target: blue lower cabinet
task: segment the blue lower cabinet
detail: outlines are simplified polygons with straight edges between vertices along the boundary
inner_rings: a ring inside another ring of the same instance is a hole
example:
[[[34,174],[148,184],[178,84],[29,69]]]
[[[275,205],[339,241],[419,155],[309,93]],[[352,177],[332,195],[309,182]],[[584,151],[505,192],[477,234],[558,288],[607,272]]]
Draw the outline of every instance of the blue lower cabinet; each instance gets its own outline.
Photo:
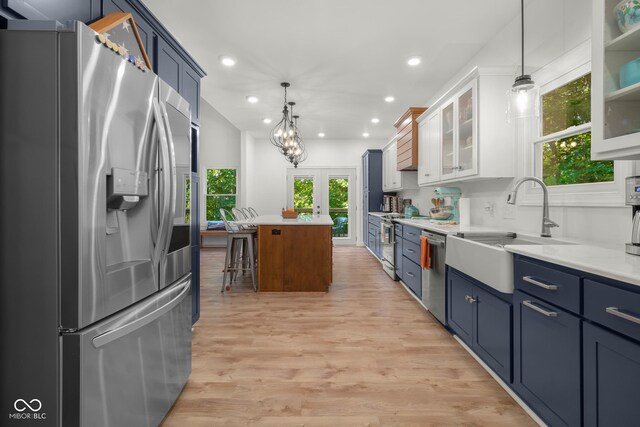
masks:
[[[512,356],[512,305],[484,290],[476,285],[474,292],[475,325],[473,331],[473,349],[494,371],[508,383],[512,383],[512,370],[511,366]]]
[[[583,327],[584,375],[584,427],[599,426],[625,426],[638,425],[640,421],[640,393],[638,389],[640,382],[640,343],[623,338],[616,334],[585,322]]]
[[[485,289],[486,285],[465,276],[450,267],[447,272],[448,308],[447,320],[450,328],[495,372],[509,384],[512,380],[512,305],[508,296],[499,297]]]
[[[404,278],[403,277],[402,261],[403,255],[402,257],[403,249],[403,241],[402,237],[396,234],[395,238],[394,259],[394,263],[396,276],[400,279]]]
[[[474,322],[473,317],[474,315],[472,301],[474,284],[464,277],[456,273],[454,269],[449,269],[447,274],[448,300],[448,311],[447,318],[449,327],[469,346],[473,346],[473,330]]]
[[[575,315],[517,290],[514,296],[514,389],[533,410],[547,423],[552,426],[581,426],[581,351],[580,336],[581,320]]]
[[[402,256],[402,277],[403,281],[407,286],[418,298],[422,298],[422,285],[421,270],[420,266],[415,263],[406,257]]]

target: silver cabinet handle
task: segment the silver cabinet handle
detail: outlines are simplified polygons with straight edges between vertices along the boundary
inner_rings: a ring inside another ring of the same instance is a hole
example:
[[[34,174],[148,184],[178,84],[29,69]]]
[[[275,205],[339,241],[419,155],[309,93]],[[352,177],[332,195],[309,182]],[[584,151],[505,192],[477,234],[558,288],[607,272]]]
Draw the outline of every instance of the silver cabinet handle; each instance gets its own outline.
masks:
[[[525,300],[521,303],[526,306],[548,317],[557,317],[558,313],[553,311],[548,311],[541,308],[535,305],[530,301],[529,300]]]
[[[407,276],[408,275],[411,277],[415,277],[415,275],[413,273],[409,272],[407,272]]]
[[[634,323],[639,324],[640,324],[640,318],[621,312],[619,308],[615,307],[606,307],[606,312],[617,317],[621,318]]]
[[[468,303],[472,304],[476,302],[478,300],[469,295],[465,295],[465,299]]]
[[[416,253],[416,251],[410,248],[407,248],[407,252],[414,253]]]
[[[559,286],[546,284],[537,280],[533,279],[529,276],[524,276],[522,277],[523,281],[524,281],[546,290],[554,290],[554,291],[558,289],[558,287]]]

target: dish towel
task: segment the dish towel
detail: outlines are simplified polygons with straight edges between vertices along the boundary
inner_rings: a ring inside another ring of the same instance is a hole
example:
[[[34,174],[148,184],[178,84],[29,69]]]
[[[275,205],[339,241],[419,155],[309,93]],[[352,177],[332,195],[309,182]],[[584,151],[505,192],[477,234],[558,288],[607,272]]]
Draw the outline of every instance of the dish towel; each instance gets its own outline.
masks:
[[[430,247],[427,236],[421,235],[421,247],[420,260],[421,268],[429,270],[431,268],[430,261],[431,263],[430,251]]]

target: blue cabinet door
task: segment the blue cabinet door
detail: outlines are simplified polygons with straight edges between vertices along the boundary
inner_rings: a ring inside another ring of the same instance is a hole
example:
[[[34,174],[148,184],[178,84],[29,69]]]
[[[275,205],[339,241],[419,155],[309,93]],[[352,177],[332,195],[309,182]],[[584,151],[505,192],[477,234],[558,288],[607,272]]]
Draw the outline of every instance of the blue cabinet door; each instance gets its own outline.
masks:
[[[447,316],[448,324],[461,339],[470,346],[472,346],[472,338],[474,322],[473,318],[474,314],[472,298],[474,294],[474,285],[465,278],[459,275],[449,268],[447,276],[447,288],[449,297],[448,302],[448,312]]]
[[[193,123],[199,123],[200,101],[200,77],[187,63],[183,63],[182,76],[181,75],[182,80],[181,84],[182,90],[181,94],[190,105],[191,107],[191,119]]]
[[[403,255],[402,257],[403,251],[403,241],[402,237],[401,237],[396,234],[395,238],[394,259],[395,272],[398,279],[403,277],[402,261]]]
[[[570,313],[517,290],[514,297],[514,389],[540,417],[553,426],[581,426],[581,370],[580,319]]]
[[[512,382],[512,371],[511,367],[512,353],[512,308],[511,304],[476,286],[474,291],[476,300],[473,305],[475,309],[475,325],[473,331],[473,349],[490,367],[508,383]]]
[[[585,322],[583,329],[584,351],[584,427],[623,426],[639,425],[640,420],[640,394],[638,390],[640,383],[640,344]]]
[[[168,43],[158,36],[157,40],[156,61],[155,67],[157,75],[179,93],[181,93],[181,79],[184,65],[182,58],[178,55],[176,51],[171,48]]]

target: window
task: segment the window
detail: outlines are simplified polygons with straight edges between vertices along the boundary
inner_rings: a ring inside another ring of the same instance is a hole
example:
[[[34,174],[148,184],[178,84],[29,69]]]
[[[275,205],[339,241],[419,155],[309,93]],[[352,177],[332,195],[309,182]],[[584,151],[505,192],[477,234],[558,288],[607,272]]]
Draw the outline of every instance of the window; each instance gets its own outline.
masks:
[[[591,115],[591,74],[587,73],[567,83],[548,91],[541,96],[541,137],[535,141],[536,165],[536,175],[542,178],[547,186],[556,186],[610,182],[614,181],[614,161],[594,161],[590,160],[591,146],[591,133],[590,129]]]
[[[206,196],[206,217],[207,221],[214,221],[222,219],[219,211],[221,208],[229,210],[236,207],[237,199],[237,177],[235,169],[207,169]]]
[[[624,204],[624,177],[633,174],[633,163],[626,161],[590,161],[591,137],[591,113],[590,109],[591,81],[591,43],[587,40],[537,71],[531,76],[541,86],[540,113],[537,123],[523,121],[518,128],[519,136],[530,142],[523,146],[523,170],[521,176],[534,175],[542,179],[549,186],[549,201],[554,206],[620,206]],[[534,206],[540,206],[542,192],[540,186],[527,183],[519,204]]]

